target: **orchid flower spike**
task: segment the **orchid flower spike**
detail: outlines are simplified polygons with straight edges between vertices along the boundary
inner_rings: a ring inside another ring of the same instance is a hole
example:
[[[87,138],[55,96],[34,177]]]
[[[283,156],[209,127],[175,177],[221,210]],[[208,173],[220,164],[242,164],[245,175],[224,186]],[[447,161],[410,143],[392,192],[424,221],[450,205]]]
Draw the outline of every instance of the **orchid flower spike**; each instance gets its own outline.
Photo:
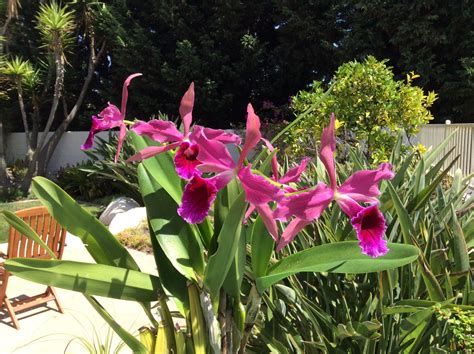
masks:
[[[194,141],[199,147],[199,153],[197,157],[201,164],[197,167],[200,171],[208,173],[217,173],[212,178],[202,178],[199,174],[195,174],[185,188],[181,205],[178,210],[178,214],[190,223],[200,223],[206,217],[218,191],[222,189],[235,178],[239,179],[246,195],[246,199],[260,214],[264,223],[272,236],[277,238],[277,227],[268,203],[272,201],[279,201],[283,196],[283,190],[277,185],[273,184],[262,176],[252,173],[250,165],[244,167],[244,161],[251,150],[257,145],[261,138],[259,117],[254,112],[253,107],[249,104],[247,108],[247,118],[245,142],[240,156],[237,162],[233,160],[224,143],[211,137],[204,127],[195,127],[193,134]]]
[[[348,178],[341,186],[337,186],[334,156],[336,147],[335,132],[335,117],[332,113],[329,126],[323,130],[321,140],[320,158],[324,165],[328,174],[331,188],[334,194],[334,199],[340,207],[349,217],[352,225],[356,231],[360,246],[363,253],[372,257],[376,257],[384,255],[388,252],[387,241],[383,238],[386,228],[385,220],[383,215],[378,208],[378,197],[380,193],[378,186],[379,182],[383,180],[391,180],[394,176],[391,164],[387,163],[380,164],[378,168],[374,170],[364,170],[356,172]],[[369,203],[369,206],[362,206],[358,203]]]
[[[139,161],[156,155],[166,151],[177,149],[174,161],[176,171],[181,178],[188,180],[192,179],[196,175],[201,175],[201,171],[196,168],[202,163],[198,158],[200,147],[195,141],[193,132],[191,131],[192,115],[195,100],[194,83],[191,83],[187,91],[183,96],[180,104],[179,111],[183,124],[183,134],[179,131],[173,122],[158,120],[152,120],[148,122],[140,121],[134,124],[131,130],[137,134],[147,136],[154,140],[167,145],[148,147],[129,158],[127,161]],[[237,135],[214,129],[195,126],[193,130],[200,129],[204,130],[209,137],[225,144],[239,144],[241,139]]]
[[[99,118],[96,115],[92,116],[92,126],[88,136],[85,142],[81,147],[82,150],[89,150],[93,145],[94,137],[98,132],[108,130],[116,127],[120,128],[118,139],[118,145],[115,157],[115,162],[117,162],[126,134],[126,126],[124,122],[126,115],[126,106],[128,98],[128,87],[132,79],[142,75],[141,73],[136,73],[127,77],[123,85],[122,94],[121,109],[108,102],[108,106],[98,114]]]

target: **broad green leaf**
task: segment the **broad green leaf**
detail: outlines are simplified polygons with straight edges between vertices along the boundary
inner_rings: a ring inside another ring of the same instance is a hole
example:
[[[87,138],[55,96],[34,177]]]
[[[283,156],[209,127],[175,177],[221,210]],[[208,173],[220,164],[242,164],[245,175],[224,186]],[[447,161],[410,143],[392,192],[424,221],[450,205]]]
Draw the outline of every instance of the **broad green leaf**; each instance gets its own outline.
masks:
[[[53,260],[18,258],[10,259],[5,262],[5,268],[10,272],[24,279],[42,284],[79,292],[89,295],[94,295],[125,300],[130,300],[143,302],[150,301],[156,301],[161,288],[159,278],[153,275],[140,272],[128,269],[106,265],[62,260]]]
[[[224,223],[218,238],[218,247],[216,252],[210,257],[205,270],[204,279],[204,283],[209,290],[212,297],[216,297],[223,283],[232,264],[241,235],[242,224],[246,208],[245,196],[243,191],[233,204]]]
[[[214,233],[215,237],[217,237],[223,225],[231,207],[235,200],[239,194],[239,188],[236,179],[233,179],[227,186],[217,193],[216,199],[214,203]],[[211,254],[215,251],[214,247],[217,247],[217,239],[213,239],[213,247],[211,247]]]
[[[177,213],[178,206],[170,196],[159,184],[156,180],[154,175],[150,175],[149,171],[140,167],[139,170],[139,179],[140,187],[147,210],[149,221],[153,231],[152,235],[158,242],[161,248],[166,255],[168,259],[179,272],[189,279],[195,279],[195,272],[202,275],[204,266],[202,247],[193,231],[192,226],[183,220]]]
[[[345,241],[317,246],[298,252],[279,261],[268,270],[267,275],[256,280],[258,290],[262,293],[269,287],[279,281],[291,275],[302,272],[318,272],[349,273],[354,274],[376,272],[398,267],[408,264],[417,259],[419,252],[417,248],[410,245],[388,243],[389,252],[384,256],[373,258],[361,253],[360,248],[357,241]]]
[[[152,158],[145,159],[142,163],[152,176],[153,175],[161,187],[164,188],[177,204],[181,203],[181,198],[183,192],[180,179],[175,170],[173,159],[169,151],[155,156]],[[133,132],[132,137],[133,143],[137,152],[149,146],[159,146],[160,144],[152,141],[146,137],[140,136],[134,133]]]
[[[224,281],[223,286],[226,292],[236,299],[240,299],[241,287],[243,279],[245,267],[246,257],[246,243],[245,232],[246,231],[242,230],[241,234],[234,259],[227,275]]]
[[[275,246],[275,242],[268,232],[260,216],[258,216],[256,220],[253,224],[251,240],[252,251],[251,258],[251,264],[255,279],[256,278],[261,277],[266,274],[267,269],[271,255]]]
[[[39,235],[27,224],[20,218],[13,213],[5,209],[2,213],[3,213],[5,218],[9,225],[16,229],[23,235],[27,237],[40,245],[50,256],[50,257],[55,258],[55,253],[47,246]]]
[[[127,251],[104,225],[86,210],[82,208],[79,204],[57,185],[48,179],[41,177],[34,177],[32,184],[32,188],[33,192],[56,220],[71,233],[80,238],[88,251],[97,263],[120,267],[135,270],[140,270],[135,261]]]

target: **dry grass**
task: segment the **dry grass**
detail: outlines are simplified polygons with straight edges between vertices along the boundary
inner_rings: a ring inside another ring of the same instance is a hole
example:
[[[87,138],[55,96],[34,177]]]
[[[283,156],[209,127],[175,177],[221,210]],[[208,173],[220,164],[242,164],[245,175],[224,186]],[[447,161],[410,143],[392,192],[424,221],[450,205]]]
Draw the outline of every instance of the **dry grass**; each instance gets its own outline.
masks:
[[[143,221],[138,227],[130,228],[124,230],[117,234],[116,236],[120,243],[126,247],[134,249],[139,251],[148,253],[152,253],[152,246],[150,240],[148,225],[146,221]]]

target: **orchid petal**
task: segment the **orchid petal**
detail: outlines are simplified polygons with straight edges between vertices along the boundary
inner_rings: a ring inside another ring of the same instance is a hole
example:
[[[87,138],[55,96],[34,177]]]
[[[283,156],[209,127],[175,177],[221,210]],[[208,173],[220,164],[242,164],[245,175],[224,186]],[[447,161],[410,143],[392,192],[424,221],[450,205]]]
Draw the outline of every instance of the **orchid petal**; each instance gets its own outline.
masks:
[[[293,240],[296,235],[306,226],[312,222],[310,222],[299,218],[295,218],[295,219],[291,221],[285,229],[278,243],[276,250],[276,252],[278,252],[289,243]]]
[[[286,184],[293,182],[299,182],[301,174],[306,170],[307,164],[311,159],[308,157],[306,157],[302,159],[301,163],[297,166],[289,170],[284,176],[279,179],[279,183]]]
[[[188,136],[192,120],[192,114],[194,103],[195,98],[194,87],[194,82],[192,82],[186,92],[183,96],[180,105],[179,112],[181,117],[183,121],[184,129],[184,136],[186,137]]]
[[[211,178],[215,183],[217,189],[219,190],[223,189],[226,186],[232,181],[235,176],[233,170],[227,170],[218,174]]]
[[[183,134],[178,130],[173,122],[160,120],[150,120],[149,122],[139,121],[134,124],[130,129],[140,136],[147,136],[156,141],[163,143],[180,141],[184,139]]]
[[[273,179],[276,181],[280,180],[279,179],[279,170],[278,161],[276,155],[274,154],[272,158],[271,163],[273,175]],[[267,139],[263,138],[262,139],[262,140],[265,144],[267,148],[270,152],[274,152],[274,148],[272,144]]]
[[[102,118],[104,123],[104,124],[108,123],[108,129],[119,126],[122,122],[124,118],[120,111],[115,105],[108,103],[108,106],[99,113],[98,116]]]
[[[330,182],[330,187],[335,191],[336,185],[336,178],[334,157],[334,153],[336,149],[335,130],[335,116],[332,112],[329,126],[324,129],[322,133],[321,140],[320,158],[322,162],[326,168]]]
[[[81,146],[81,150],[86,150],[90,149],[93,145],[94,135],[101,131],[102,131],[110,129],[121,125],[121,121],[109,121],[104,119],[100,119],[96,116],[92,116],[92,124],[91,129],[85,142]]]
[[[157,146],[150,146],[145,148],[139,152],[127,159],[126,162],[141,161],[167,151],[171,150],[180,146],[180,142],[176,142],[178,143],[167,144],[169,145]]]
[[[313,189],[285,197],[282,201],[280,201],[277,208],[274,212],[274,218],[285,221],[290,219],[292,215],[300,219],[308,221],[312,221],[317,219],[332,200],[334,195],[333,191],[323,183],[320,183]]]
[[[375,204],[366,208],[362,208],[351,220],[351,223],[356,230],[362,252],[374,258],[384,255],[388,252],[387,241],[383,238],[386,228],[385,220],[383,215]]]
[[[380,191],[377,184],[383,179],[388,180],[392,179],[394,175],[391,164],[387,163],[381,163],[377,169],[373,170],[367,170],[357,171],[346,180],[338,189],[338,193],[346,195],[358,202],[374,202],[377,200],[374,198],[380,195]]]
[[[201,163],[197,158],[199,151],[199,145],[191,144],[187,142],[182,142],[174,158],[175,168],[179,177],[188,180],[192,178],[195,173],[201,176],[201,172],[195,168]]]
[[[141,73],[136,73],[127,77],[127,78],[124,82],[122,92],[121,112],[123,118],[121,119],[125,119],[126,111],[126,106],[128,98],[128,87],[132,79],[139,76],[143,76],[142,75]]]
[[[249,102],[247,109],[247,113],[246,134],[245,141],[237,166],[240,168],[248,154],[258,143],[261,139],[260,126],[260,120],[258,116],[254,112],[253,106]]]
[[[218,190],[216,187],[214,180],[201,178],[199,175],[195,174],[193,178],[186,185],[183,193],[182,202],[178,209],[178,213],[187,223],[194,224],[201,223],[208,214],[211,206],[215,199]]]
[[[235,165],[234,161],[224,144],[218,141],[211,140],[206,136],[203,128],[195,125],[193,132],[190,136],[190,140],[193,144],[197,144],[199,147],[199,153],[197,157],[202,164],[199,166],[199,170],[205,172],[222,172],[230,169],[234,169]]]
[[[238,177],[244,190],[246,195],[246,199],[249,203],[257,206],[263,204],[267,203],[271,201],[278,201],[282,199],[285,193],[277,186],[271,183],[266,179],[262,176],[258,175],[252,173],[250,166],[247,166],[238,172]]]
[[[335,195],[335,200],[336,202],[344,213],[350,218],[351,218],[357,214],[357,213],[363,209],[364,208],[360,205],[354,200],[348,196],[343,194],[340,194],[336,192]]]
[[[277,243],[279,238],[278,235],[278,230],[275,219],[274,219],[272,214],[273,212],[269,205],[267,204],[261,204],[259,205],[255,205],[255,208],[259,214],[267,230],[273,239],[274,239]],[[254,235],[254,237],[258,237],[260,235]]]
[[[125,124],[120,125],[120,129],[118,137],[117,151],[115,157],[114,162],[117,163],[119,158],[123,143],[125,139],[127,130]]]
[[[255,210],[255,206],[253,205],[249,205],[249,208],[248,208],[244,217],[243,223],[246,224],[247,224],[247,221]]]
[[[224,131],[225,130],[208,128],[203,128],[203,131],[206,137],[210,140],[216,140],[224,144],[233,144],[240,145],[241,141],[241,139],[238,135]],[[194,130],[196,127],[195,125]]]

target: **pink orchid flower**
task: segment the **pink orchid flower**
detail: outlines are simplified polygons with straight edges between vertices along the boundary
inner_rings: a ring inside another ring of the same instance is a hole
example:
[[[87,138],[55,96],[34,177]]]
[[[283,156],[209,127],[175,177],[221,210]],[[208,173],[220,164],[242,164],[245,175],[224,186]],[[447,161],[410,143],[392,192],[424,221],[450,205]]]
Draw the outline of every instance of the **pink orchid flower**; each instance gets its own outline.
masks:
[[[202,178],[199,174],[195,174],[185,188],[181,205],[178,210],[178,214],[189,223],[200,223],[206,217],[218,191],[222,189],[234,178],[239,179],[246,195],[246,199],[260,214],[264,223],[272,236],[276,237],[277,233],[276,223],[272,216],[272,211],[268,204],[272,201],[279,201],[283,196],[283,192],[278,185],[272,183],[264,177],[251,172],[251,165],[244,167],[244,161],[251,150],[257,145],[261,138],[259,117],[254,112],[253,107],[249,104],[247,110],[246,138],[238,162],[234,161],[224,144],[220,141],[210,138],[203,127],[194,130],[194,141],[200,147],[198,158],[202,163],[197,167],[201,172],[218,173],[210,178]]]
[[[194,131],[201,129],[205,132],[208,137],[226,144],[240,144],[240,138],[236,135],[220,130],[195,126],[191,132],[192,114],[195,98],[194,87],[194,83],[191,83],[187,91],[182,98],[179,110],[180,115],[183,122],[184,132],[180,132],[173,122],[158,120],[152,120],[148,122],[140,121],[134,124],[131,130],[138,134],[147,136],[154,140],[167,145],[147,147],[127,160],[128,161],[139,161],[154,156],[163,152],[178,148],[174,160],[176,171],[181,178],[188,180],[193,178],[195,174],[201,175],[201,171],[195,168],[202,163],[198,158],[200,147],[194,140]]]
[[[92,126],[88,136],[85,142],[81,147],[81,150],[89,150],[93,145],[94,137],[98,132],[108,130],[116,127],[120,127],[117,151],[115,157],[115,161],[117,163],[126,133],[126,126],[124,122],[126,114],[126,106],[128,98],[128,87],[132,79],[142,75],[141,73],[136,73],[127,77],[123,85],[122,94],[121,109],[108,102],[108,106],[98,114],[99,118],[96,115],[92,116]]]
[[[299,182],[301,175],[305,170],[310,159],[309,157],[304,157],[299,165],[287,171],[283,176],[279,177],[279,168],[278,161],[276,155],[274,155],[271,160],[272,172],[272,179],[276,182],[285,193],[293,193],[298,191],[288,184]],[[244,223],[256,209],[255,205],[250,205],[247,211],[244,219]],[[275,232],[271,232],[271,235],[277,243],[279,240],[278,234],[276,230],[276,223],[273,229],[273,221],[271,229]],[[266,139],[262,138],[262,140],[265,144],[268,149],[271,153],[274,149],[273,145]]]
[[[329,126],[322,131],[321,143],[320,158],[326,168],[330,182],[331,189],[334,194],[334,199],[340,207],[351,219],[351,224],[355,228],[361,249],[363,253],[375,258],[384,255],[388,252],[387,241],[383,238],[386,228],[385,220],[383,215],[378,208],[378,202],[377,197],[381,194],[378,185],[381,180],[389,180],[393,178],[392,166],[388,163],[382,163],[376,170],[364,170],[356,172],[348,178],[341,186],[337,187],[334,154],[336,148],[335,133],[335,117],[332,113]],[[358,203],[370,203],[371,205],[367,207],[362,206]]]

